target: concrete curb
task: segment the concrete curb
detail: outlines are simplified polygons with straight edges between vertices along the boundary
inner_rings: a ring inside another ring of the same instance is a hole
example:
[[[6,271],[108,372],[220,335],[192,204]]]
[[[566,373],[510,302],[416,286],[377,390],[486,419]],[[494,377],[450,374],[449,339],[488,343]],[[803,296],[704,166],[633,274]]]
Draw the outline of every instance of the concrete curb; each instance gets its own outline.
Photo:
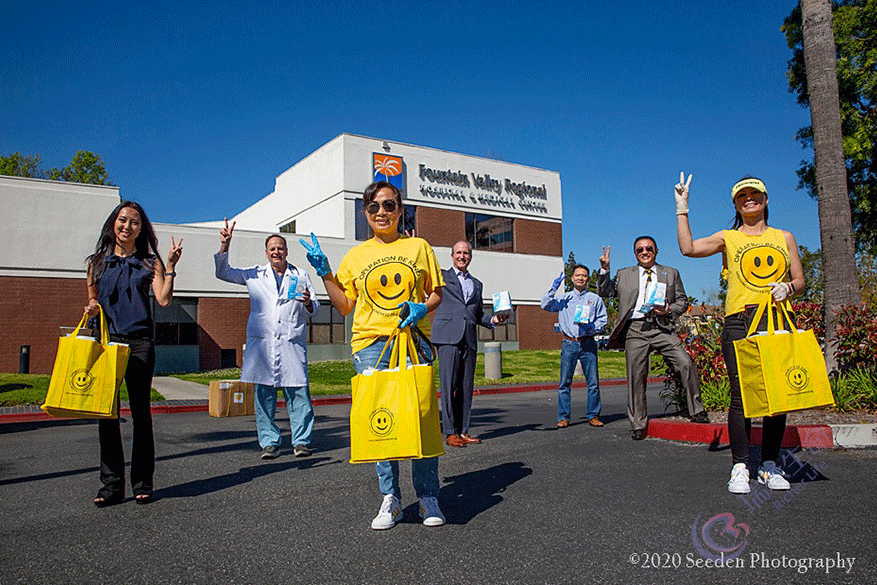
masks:
[[[819,449],[846,448],[864,448],[877,446],[877,424],[844,424],[840,425],[788,425],[783,438],[782,448],[812,448]],[[656,419],[649,419],[647,437],[679,441],[706,443],[716,445],[729,443],[727,426],[718,424],[699,424],[687,422]],[[762,427],[752,426],[751,444],[761,446]]]
[[[786,448],[865,448],[877,446],[877,424],[841,424],[837,425],[788,425],[781,445]],[[647,437],[678,441],[704,443],[716,445],[729,444],[727,426],[718,424],[701,424],[650,418]],[[0,407],[0,424],[5,424],[53,421],[59,423],[81,420],[50,417],[37,406]],[[152,414],[165,414],[207,412],[209,407],[208,400],[169,400],[152,404]],[[557,383],[482,386],[474,389],[474,395],[484,395],[552,391],[556,390]],[[351,395],[314,396],[311,401],[315,406],[351,403]],[[761,428],[753,425],[751,439],[752,445],[761,445]],[[599,381],[601,386],[626,385],[626,379],[607,379]],[[126,403],[122,403],[120,410],[122,416],[131,415]],[[648,383],[661,383],[664,377],[649,377]],[[586,388],[586,382],[574,382],[572,388]],[[281,398],[278,402],[278,407],[285,407],[285,402]]]
[[[52,417],[44,412],[37,406],[0,407],[0,424],[11,423],[21,423],[43,421],[57,421],[84,420]],[[161,402],[153,402],[151,408],[153,414],[166,414],[200,412],[208,412],[209,406],[209,400],[168,400]],[[535,384],[501,385],[482,386],[474,389],[474,395],[484,395],[544,391],[557,389],[557,383],[540,383]],[[350,394],[312,397],[312,402],[315,406],[351,403],[352,398]],[[614,386],[626,384],[626,379],[606,379],[599,382],[601,386]],[[121,402],[120,409],[120,415],[131,415],[127,402]],[[664,377],[649,377],[648,383],[658,383],[663,381]],[[582,381],[572,383],[572,388],[586,388],[586,383]],[[284,399],[278,399],[277,407],[285,407]]]

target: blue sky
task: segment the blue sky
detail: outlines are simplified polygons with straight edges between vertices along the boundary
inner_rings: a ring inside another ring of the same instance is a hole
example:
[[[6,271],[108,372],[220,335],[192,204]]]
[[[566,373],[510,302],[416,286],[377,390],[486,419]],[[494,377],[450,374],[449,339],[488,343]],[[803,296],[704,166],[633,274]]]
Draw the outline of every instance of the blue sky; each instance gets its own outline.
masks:
[[[728,227],[733,213],[728,189],[741,175],[760,175],[769,189],[771,225],[791,230],[800,244],[819,248],[817,205],[797,187],[796,167],[809,154],[793,140],[797,131],[810,117],[788,91],[785,70],[791,53],[779,28],[795,1],[675,2],[421,2],[403,3],[321,2],[29,2],[6,0],[0,5],[0,20],[8,24],[0,38],[0,153],[40,154],[46,167],[67,165],[77,148],[100,153],[123,197],[140,201],[155,222],[204,221],[234,214],[272,191],[275,177],[342,131],[557,170],[562,180],[564,256],[573,250],[578,260],[595,267],[602,244],[612,245],[613,270],[633,263],[632,239],[647,232],[658,238],[660,262],[680,268],[688,293],[699,298],[717,288],[720,259],[692,260],[680,256],[675,240],[675,208],[671,189],[681,170],[692,173],[691,224],[696,237]]]

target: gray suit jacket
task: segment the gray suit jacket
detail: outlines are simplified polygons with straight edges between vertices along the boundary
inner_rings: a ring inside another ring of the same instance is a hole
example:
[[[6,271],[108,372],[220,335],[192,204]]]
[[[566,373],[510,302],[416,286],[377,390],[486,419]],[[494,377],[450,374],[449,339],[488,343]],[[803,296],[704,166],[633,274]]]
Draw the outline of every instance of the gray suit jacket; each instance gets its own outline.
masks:
[[[458,344],[464,337],[469,347],[477,348],[477,334],[475,328],[477,324],[490,328],[492,315],[485,315],[482,304],[483,284],[472,275],[474,287],[473,294],[467,303],[464,299],[462,288],[456,273],[453,269],[442,270],[444,282],[442,302],[436,310],[431,328],[431,341],[435,344]]]
[[[608,273],[604,274],[598,272],[598,288],[600,296],[607,298],[617,297],[619,301],[619,319],[610,335],[609,347],[623,348],[629,320],[639,296],[639,265],[618,270],[614,278],[610,279]],[[667,284],[666,298],[669,304],[670,312],[667,316],[650,313],[650,318],[663,331],[669,333],[673,332],[673,321],[688,309],[688,300],[678,270],[655,263],[654,268],[657,278],[657,282]]]

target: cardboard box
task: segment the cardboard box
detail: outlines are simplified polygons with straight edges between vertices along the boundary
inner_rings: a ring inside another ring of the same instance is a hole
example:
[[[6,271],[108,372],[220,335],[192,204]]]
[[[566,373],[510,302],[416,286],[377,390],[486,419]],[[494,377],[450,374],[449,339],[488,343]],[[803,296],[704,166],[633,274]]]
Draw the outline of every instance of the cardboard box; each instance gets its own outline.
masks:
[[[211,381],[209,391],[209,415],[215,417],[254,415],[254,385],[250,383],[244,383],[238,380]]]

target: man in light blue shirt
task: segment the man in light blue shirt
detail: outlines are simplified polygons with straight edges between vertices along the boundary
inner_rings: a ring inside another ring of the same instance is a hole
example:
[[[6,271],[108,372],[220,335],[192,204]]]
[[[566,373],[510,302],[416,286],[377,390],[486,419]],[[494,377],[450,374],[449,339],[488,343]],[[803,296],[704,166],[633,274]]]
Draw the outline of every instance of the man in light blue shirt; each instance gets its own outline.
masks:
[[[588,385],[587,410],[585,419],[591,426],[600,427],[605,426],[599,419],[601,404],[597,358],[597,346],[594,336],[602,332],[607,323],[607,311],[601,298],[596,293],[585,291],[589,278],[589,270],[585,265],[578,264],[574,266],[572,276],[573,290],[556,296],[557,290],[564,280],[565,274],[561,273],[541,299],[541,307],[546,311],[558,313],[559,328],[563,335],[561,358],[560,384],[558,390],[558,428],[566,428],[570,422],[571,394],[570,389],[576,362],[580,362]]]

